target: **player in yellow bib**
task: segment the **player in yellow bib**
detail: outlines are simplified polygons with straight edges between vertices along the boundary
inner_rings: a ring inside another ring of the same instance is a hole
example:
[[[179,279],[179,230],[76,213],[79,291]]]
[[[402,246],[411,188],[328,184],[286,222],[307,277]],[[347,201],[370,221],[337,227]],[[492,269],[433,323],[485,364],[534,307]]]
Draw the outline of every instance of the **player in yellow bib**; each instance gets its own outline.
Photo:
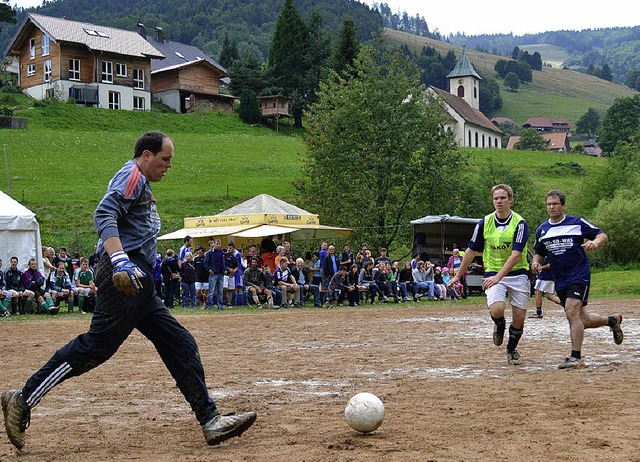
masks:
[[[503,343],[506,321],[504,316],[508,298],[512,308],[512,318],[506,350],[508,363],[512,365],[520,364],[520,355],[516,349],[522,335],[530,291],[529,276],[529,266],[526,259],[528,232],[527,223],[521,216],[511,210],[513,203],[513,192],[510,186],[503,184],[498,184],[491,189],[492,198],[495,211],[481,219],[477,224],[462,261],[460,269],[449,283],[449,287],[456,283],[476,256],[482,251],[485,270],[482,285],[487,297],[487,302],[494,325],[493,340],[495,345],[499,346]]]

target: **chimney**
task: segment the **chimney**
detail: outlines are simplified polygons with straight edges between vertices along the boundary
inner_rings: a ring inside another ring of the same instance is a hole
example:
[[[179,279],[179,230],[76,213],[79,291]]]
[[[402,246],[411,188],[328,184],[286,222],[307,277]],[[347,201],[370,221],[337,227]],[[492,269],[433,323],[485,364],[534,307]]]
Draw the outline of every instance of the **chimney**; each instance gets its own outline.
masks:
[[[155,40],[159,42],[164,42],[163,34],[163,30],[162,27],[157,26],[155,27],[154,36]]]
[[[143,23],[139,22],[137,24],[137,33],[141,36],[146,39],[145,27]]]

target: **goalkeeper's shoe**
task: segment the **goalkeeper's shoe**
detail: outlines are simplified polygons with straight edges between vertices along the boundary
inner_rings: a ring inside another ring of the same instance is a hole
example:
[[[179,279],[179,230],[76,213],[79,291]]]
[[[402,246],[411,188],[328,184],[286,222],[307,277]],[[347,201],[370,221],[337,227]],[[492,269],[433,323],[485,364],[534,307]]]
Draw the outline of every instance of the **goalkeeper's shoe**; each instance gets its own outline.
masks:
[[[23,448],[25,441],[25,431],[30,422],[30,411],[22,395],[21,390],[3,391],[0,398],[5,422],[5,428],[8,436],[12,444],[19,449]]]
[[[255,412],[249,412],[239,415],[230,414],[232,415],[217,416],[212,419],[202,427],[204,435],[208,445],[217,445],[228,439],[239,436],[250,427],[255,421],[257,416]]]

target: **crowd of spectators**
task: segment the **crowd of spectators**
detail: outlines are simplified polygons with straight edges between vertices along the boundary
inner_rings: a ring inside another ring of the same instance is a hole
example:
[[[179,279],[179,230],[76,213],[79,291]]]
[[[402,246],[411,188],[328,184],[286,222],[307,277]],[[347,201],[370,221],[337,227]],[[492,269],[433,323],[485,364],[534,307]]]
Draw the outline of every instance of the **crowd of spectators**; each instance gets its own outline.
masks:
[[[347,242],[338,254],[333,244],[322,243],[318,251],[295,257],[289,241],[276,245],[271,237],[264,238],[259,246],[252,244],[244,253],[231,242],[223,249],[219,238],[209,239],[207,250],[202,247],[192,248],[192,238],[187,236],[179,250],[167,249],[164,256],[158,253],[153,271],[156,292],[163,300],[167,308],[181,307],[223,310],[231,306],[252,305],[262,308],[302,307],[307,304],[317,307],[339,305],[358,306],[362,304],[417,302],[422,299],[435,300],[456,300],[467,295],[463,284],[447,289],[451,273],[459,267],[460,253],[456,248],[446,267],[435,266],[418,253],[408,262],[392,261],[384,247],[375,258],[364,242],[355,254]],[[63,301],[69,313],[92,311],[98,292],[94,282],[98,258],[96,253],[86,258],[77,253],[72,256],[61,246],[57,255],[52,247],[43,247],[43,274],[39,271],[34,257],[21,271],[17,257],[11,257],[9,269],[3,271],[0,259],[0,316],[39,313],[57,314]]]

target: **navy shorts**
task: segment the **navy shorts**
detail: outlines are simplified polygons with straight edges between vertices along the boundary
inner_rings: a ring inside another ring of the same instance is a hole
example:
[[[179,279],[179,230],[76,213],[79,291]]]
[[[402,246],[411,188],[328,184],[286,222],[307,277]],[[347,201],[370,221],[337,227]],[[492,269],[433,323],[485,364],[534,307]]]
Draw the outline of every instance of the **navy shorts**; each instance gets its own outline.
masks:
[[[562,290],[558,290],[557,294],[561,302],[561,304],[564,308],[567,297],[568,298],[573,298],[581,300],[584,307],[588,304],[589,286],[581,284],[571,284]]]

